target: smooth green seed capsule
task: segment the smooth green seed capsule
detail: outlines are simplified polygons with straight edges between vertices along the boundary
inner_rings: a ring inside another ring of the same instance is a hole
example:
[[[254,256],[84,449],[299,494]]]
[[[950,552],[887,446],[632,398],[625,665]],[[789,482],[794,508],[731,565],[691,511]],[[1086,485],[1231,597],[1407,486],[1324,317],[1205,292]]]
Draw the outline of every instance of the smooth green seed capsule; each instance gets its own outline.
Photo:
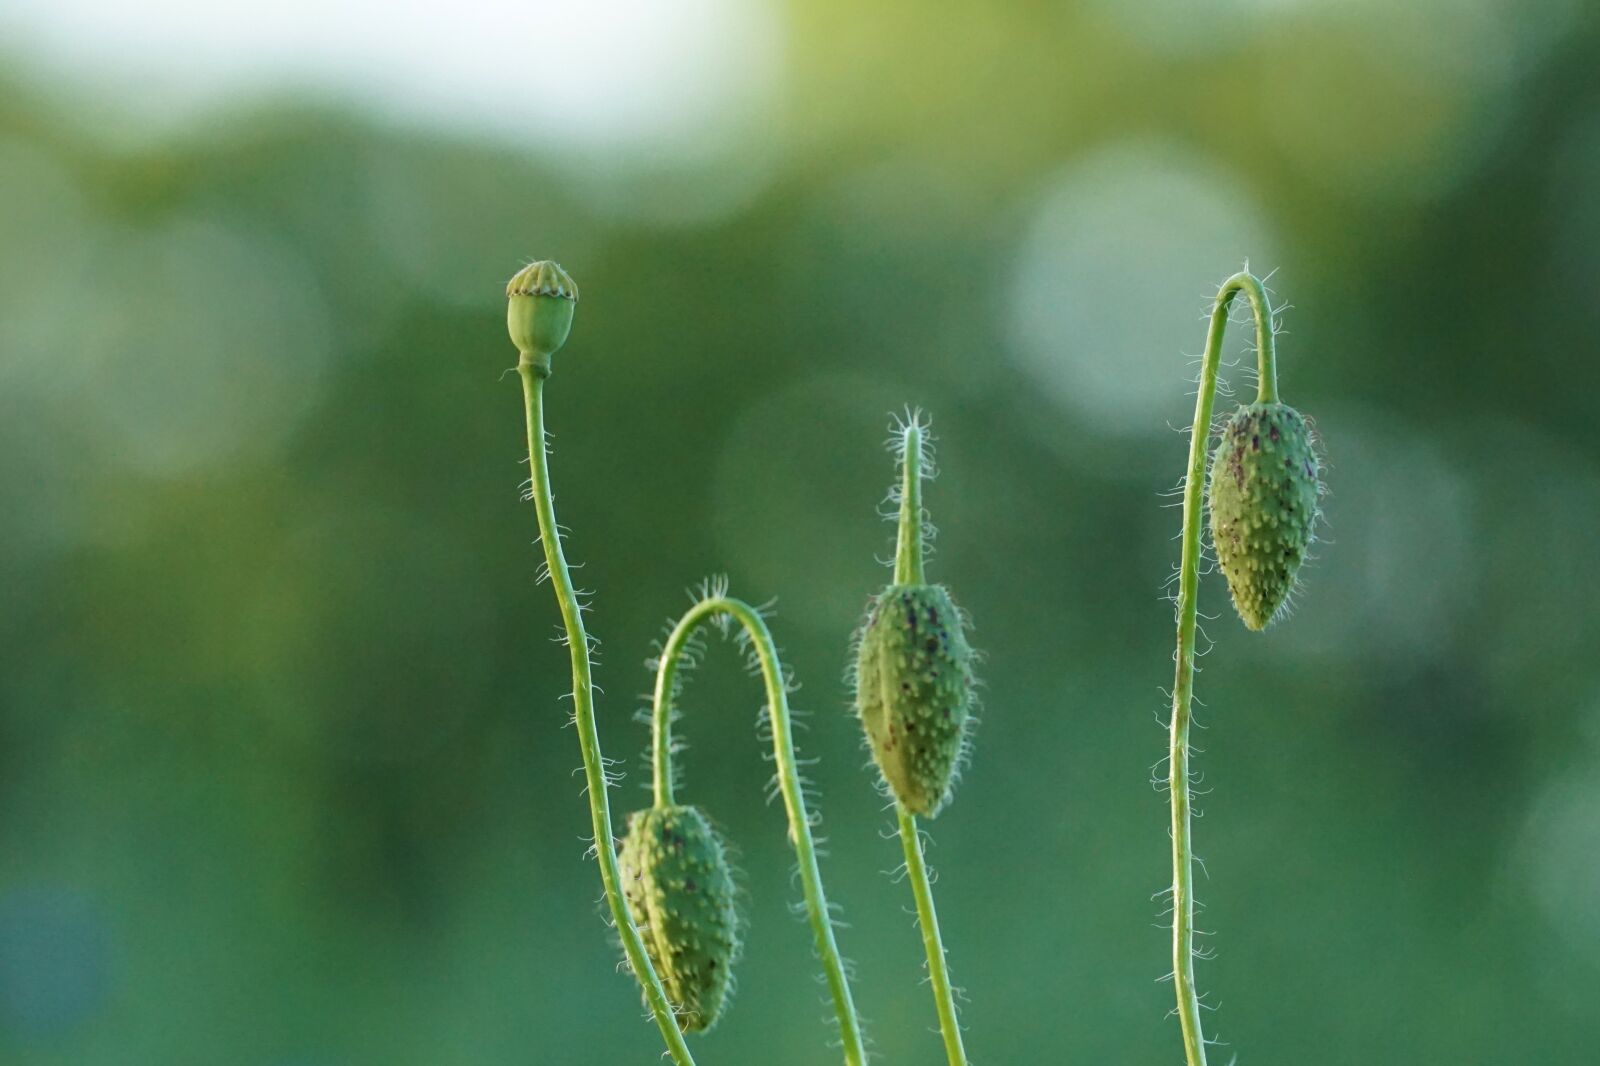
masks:
[[[511,339],[521,354],[546,360],[564,345],[570,330],[578,297],[578,287],[557,263],[548,260],[531,263],[512,277],[507,286],[508,308],[508,327]]]
[[[679,1027],[686,1032],[706,1031],[715,1024],[729,998],[732,966],[739,950],[739,922],[735,906],[736,890],[723,843],[715,830],[695,806],[670,806],[634,812],[618,852],[627,907],[677,1014]]]
[[[860,635],[857,665],[857,709],[876,763],[895,798],[913,814],[933,817],[949,798],[970,715],[973,653],[966,641],[964,620],[944,587],[927,585],[890,585],[870,602]]]
[[[1228,420],[1212,458],[1208,501],[1212,539],[1238,613],[1249,630],[1265,629],[1284,606],[1313,537],[1321,493],[1318,464],[1305,418],[1283,403],[1259,403],[1240,407]]]

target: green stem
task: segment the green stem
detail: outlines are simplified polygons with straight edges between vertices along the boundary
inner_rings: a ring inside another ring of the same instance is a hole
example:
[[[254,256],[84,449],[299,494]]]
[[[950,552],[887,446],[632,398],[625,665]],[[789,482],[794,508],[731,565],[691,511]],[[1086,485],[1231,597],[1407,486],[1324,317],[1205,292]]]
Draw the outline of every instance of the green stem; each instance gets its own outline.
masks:
[[[914,420],[905,428],[902,440],[902,478],[894,574],[895,584],[924,584],[923,522],[921,496],[923,438],[921,425]]]
[[[1258,382],[1257,403],[1275,403],[1278,399],[1273,323],[1274,315],[1267,293],[1261,281],[1246,271],[1229,279],[1218,293],[1218,305],[1225,315],[1235,293],[1243,291],[1251,303],[1256,330]],[[1219,345],[1221,337],[1213,311],[1212,332]],[[1212,337],[1208,335],[1208,347]]]
[[[804,799],[794,747],[791,715],[787,698],[788,688],[772,636],[759,611],[740,600],[712,594],[698,601],[680,620],[667,639],[658,667],[653,710],[653,755],[656,808],[672,804],[671,725],[678,673],[684,650],[699,627],[720,616],[730,616],[743,627],[756,653],[765,685],[779,788],[786,808],[791,840],[796,854],[810,926],[834,1004],[847,1065],[863,1066],[867,1059],[861,1028],[835,938],[812,834],[812,820]]]
[[[524,354],[517,367],[523,382],[533,493],[548,571],[562,616],[571,658],[574,710],[592,818],[595,847],[607,902],[626,956],[643,987],[647,1003],[676,1066],[694,1066],[694,1060],[675,1019],[674,1011],[622,898],[603,759],[595,720],[589,641],[556,524],[545,442],[543,411],[543,384],[550,371],[549,358]]]
[[[1219,290],[1211,316],[1198,391],[1184,491],[1182,546],[1178,589],[1176,671],[1170,732],[1169,777],[1173,871],[1173,970],[1177,1007],[1189,1066],[1205,1066],[1206,1055],[1194,975],[1194,907],[1189,738],[1193,692],[1199,568],[1202,543],[1203,503],[1207,453],[1222,343],[1233,298],[1242,290],[1250,300],[1256,321],[1259,385],[1257,402],[1276,402],[1276,376],[1272,337],[1272,309],[1260,281],[1246,271],[1229,278]]]
[[[951,1066],[964,1066],[967,1062],[946,962],[944,948],[916,817],[897,802],[898,829],[906,859],[907,875],[912,887],[942,1034],[948,1060]]]
[[[896,802],[898,829],[906,859],[907,875],[912,886],[943,1040],[950,1066],[966,1066],[966,1058],[936,910],[915,815]],[[925,584],[922,505],[921,499],[923,428],[914,418],[905,428],[902,443],[902,478],[894,575],[895,584]]]

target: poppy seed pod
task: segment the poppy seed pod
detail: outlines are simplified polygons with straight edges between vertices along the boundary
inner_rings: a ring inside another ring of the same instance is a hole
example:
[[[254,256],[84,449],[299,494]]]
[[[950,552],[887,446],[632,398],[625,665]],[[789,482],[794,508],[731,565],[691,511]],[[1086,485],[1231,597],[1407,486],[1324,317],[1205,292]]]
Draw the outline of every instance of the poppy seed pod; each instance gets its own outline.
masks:
[[[1318,463],[1307,422],[1296,410],[1280,402],[1243,405],[1227,421],[1212,457],[1208,503],[1213,543],[1237,610],[1247,628],[1260,631],[1272,621],[1284,605],[1312,540],[1321,492]]]
[[[696,807],[667,805],[633,813],[619,851],[622,881],[628,909],[676,1012],[679,1026],[685,1032],[705,1031],[714,1025],[729,998],[732,965],[739,950],[739,926],[735,903],[736,889],[723,844],[716,831]]]
[[[896,800],[912,813],[932,817],[949,798],[969,719],[973,685],[972,652],[965,635],[965,620],[942,586],[901,584],[888,586],[870,602],[860,633],[856,671],[857,709],[875,761]]]
[[[507,318],[510,337],[520,353],[546,360],[563,345],[570,331],[578,295],[577,286],[557,262],[547,260],[531,263],[512,277],[507,286],[508,309]]]

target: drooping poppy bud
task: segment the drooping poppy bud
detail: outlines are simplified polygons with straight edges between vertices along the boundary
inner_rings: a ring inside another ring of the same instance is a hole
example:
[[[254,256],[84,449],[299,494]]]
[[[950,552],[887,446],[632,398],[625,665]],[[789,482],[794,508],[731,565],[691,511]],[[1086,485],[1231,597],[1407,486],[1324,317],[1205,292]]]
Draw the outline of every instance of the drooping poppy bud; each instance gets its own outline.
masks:
[[[735,884],[721,837],[696,807],[673,805],[634,812],[618,853],[627,906],[676,1013],[679,1025],[684,1032],[705,1031],[716,1023],[729,998],[732,967],[740,947]]]
[[[1262,630],[1278,615],[1290,594],[1313,537],[1321,493],[1318,463],[1306,418],[1284,403],[1270,402],[1241,406],[1226,423],[1211,461],[1208,502],[1213,543],[1237,611],[1248,629]]]

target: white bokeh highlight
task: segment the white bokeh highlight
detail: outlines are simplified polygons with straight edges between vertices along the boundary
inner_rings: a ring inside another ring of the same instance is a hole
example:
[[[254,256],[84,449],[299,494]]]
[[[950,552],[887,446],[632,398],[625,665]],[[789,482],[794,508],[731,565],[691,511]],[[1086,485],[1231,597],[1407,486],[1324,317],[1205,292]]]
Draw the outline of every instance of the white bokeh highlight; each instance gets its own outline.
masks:
[[[135,5],[109,0],[10,0],[0,8],[0,37],[38,64],[104,91],[116,109],[131,109],[149,122],[180,121],[244,97],[298,90],[368,105],[401,117],[576,150],[629,150],[658,154],[699,143],[769,107],[783,67],[782,28],[775,5],[761,0],[494,0],[472,4],[329,3],[324,0],[278,0],[273,4],[220,5],[200,0],[153,0]]]
[[[1193,372],[1183,354],[1198,355],[1204,342],[1206,312],[1219,284],[1248,261],[1259,272],[1277,261],[1270,227],[1240,177],[1173,144],[1150,142],[1115,146],[1072,166],[1047,187],[1034,207],[1015,259],[1006,332],[1016,361],[1053,399],[1093,426],[1123,436],[1160,432],[1178,379]],[[1248,328],[1229,335],[1249,337]]]

